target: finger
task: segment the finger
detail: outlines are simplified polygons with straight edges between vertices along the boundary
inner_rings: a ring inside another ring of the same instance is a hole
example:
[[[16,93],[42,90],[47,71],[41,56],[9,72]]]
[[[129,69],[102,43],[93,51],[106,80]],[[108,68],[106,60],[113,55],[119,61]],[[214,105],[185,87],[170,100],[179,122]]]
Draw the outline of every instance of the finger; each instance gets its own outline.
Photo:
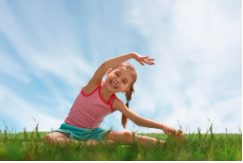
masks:
[[[180,134],[178,130],[177,132],[176,136],[177,134],[177,139],[178,139]]]
[[[143,61],[146,63],[150,65],[151,63],[147,61]]]
[[[148,62],[143,60],[142,62],[147,63],[145,64],[150,64]]]
[[[145,59],[146,63],[151,64],[153,64],[153,62],[152,62],[147,59]]]
[[[176,136],[174,136],[174,139],[177,140]]]
[[[147,62],[151,65],[154,65],[156,63],[152,62]]]
[[[175,137],[176,141],[178,139],[178,135],[176,133]]]
[[[175,134],[175,130],[173,128],[171,132],[174,134]]]
[[[154,63],[147,61],[149,60],[146,60],[142,61],[150,65]]]
[[[170,134],[166,131],[164,131],[166,135],[170,136],[168,135]]]

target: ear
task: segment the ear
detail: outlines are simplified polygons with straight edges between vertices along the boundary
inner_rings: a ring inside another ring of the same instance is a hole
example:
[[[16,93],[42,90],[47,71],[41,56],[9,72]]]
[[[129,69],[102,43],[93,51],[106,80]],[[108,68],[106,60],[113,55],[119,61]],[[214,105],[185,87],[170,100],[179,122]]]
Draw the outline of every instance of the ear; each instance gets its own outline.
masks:
[[[107,72],[106,76],[108,76],[108,75],[111,71],[111,70],[110,68]]]
[[[126,89],[120,92],[124,93],[130,90],[130,88],[128,88]]]

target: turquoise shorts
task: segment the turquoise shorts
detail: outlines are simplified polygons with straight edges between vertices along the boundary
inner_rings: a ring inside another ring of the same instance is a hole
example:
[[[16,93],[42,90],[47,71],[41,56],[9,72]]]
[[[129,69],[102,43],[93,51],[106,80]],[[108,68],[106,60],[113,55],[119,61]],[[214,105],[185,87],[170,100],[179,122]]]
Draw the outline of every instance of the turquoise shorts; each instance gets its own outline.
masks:
[[[80,141],[86,141],[90,139],[95,139],[93,140],[101,141],[103,140],[103,136],[107,133],[113,130],[110,129],[108,130],[100,127],[96,129],[88,128],[81,128],[70,125],[67,123],[62,123],[59,129],[52,130],[52,131],[48,133],[56,132],[60,132],[66,134],[69,138],[74,139]]]

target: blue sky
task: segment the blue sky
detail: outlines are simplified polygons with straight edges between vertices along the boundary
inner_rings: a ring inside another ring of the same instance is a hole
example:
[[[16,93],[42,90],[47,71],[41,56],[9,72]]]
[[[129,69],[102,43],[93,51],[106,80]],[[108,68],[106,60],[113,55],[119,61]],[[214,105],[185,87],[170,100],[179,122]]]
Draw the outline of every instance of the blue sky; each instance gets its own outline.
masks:
[[[180,123],[185,133],[197,132],[199,127],[204,134],[213,122],[213,133],[225,133],[227,128],[227,133],[239,133],[239,127],[242,131],[242,8],[242,2],[238,0],[231,1],[227,0],[201,0],[193,1],[185,0],[181,1],[177,0],[128,0],[77,1],[59,0],[49,1],[45,0],[37,1],[25,0],[21,1],[1,0],[0,5],[0,129],[5,129],[4,121],[10,131],[22,132],[24,127],[29,131],[33,130],[38,122],[40,131],[47,131],[58,128],[67,116],[72,105],[82,87],[86,85],[98,67],[105,61],[111,58],[131,52],[136,52],[144,56],[148,56],[155,59],[155,66],[143,65],[132,59],[127,61],[134,65],[138,74],[138,79],[134,86],[135,90],[129,108],[141,116],[178,129]],[[107,116],[100,126],[109,129],[112,125],[114,130],[124,131],[121,124],[121,112],[116,112]],[[154,132],[163,133],[162,130],[137,126],[129,120],[126,130],[142,132]],[[125,95],[119,92],[117,96],[125,102]]]

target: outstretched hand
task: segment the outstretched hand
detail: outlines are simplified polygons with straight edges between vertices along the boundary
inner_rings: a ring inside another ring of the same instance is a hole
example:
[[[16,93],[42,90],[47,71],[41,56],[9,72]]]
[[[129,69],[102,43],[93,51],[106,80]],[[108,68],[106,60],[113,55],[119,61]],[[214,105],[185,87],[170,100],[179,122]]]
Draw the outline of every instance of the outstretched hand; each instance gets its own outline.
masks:
[[[170,136],[172,133],[174,137],[177,141],[178,140],[179,134],[180,132],[180,136],[183,143],[184,141],[184,139],[185,137],[182,131],[183,130],[175,130],[174,128],[167,126],[164,125],[163,130],[166,135]]]
[[[149,56],[144,57],[136,53],[132,52],[133,56],[133,58],[137,60],[141,65],[145,65],[143,64],[146,63],[150,65],[154,65],[156,63],[150,62],[155,59],[151,59],[147,57]]]

